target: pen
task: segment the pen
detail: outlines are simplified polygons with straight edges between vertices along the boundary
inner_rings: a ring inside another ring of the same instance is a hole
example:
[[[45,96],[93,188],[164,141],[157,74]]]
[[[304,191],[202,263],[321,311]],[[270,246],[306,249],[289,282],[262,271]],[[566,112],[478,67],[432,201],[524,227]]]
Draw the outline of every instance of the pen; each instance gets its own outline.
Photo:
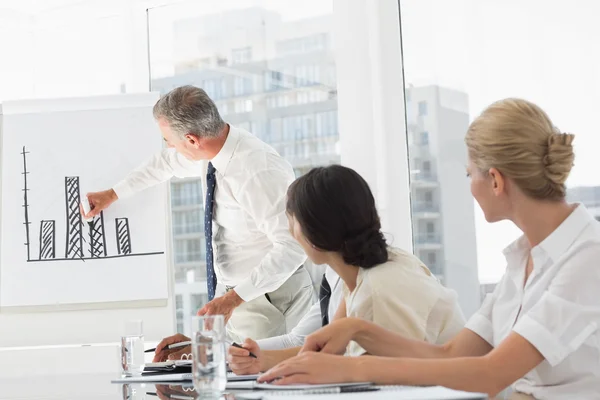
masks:
[[[230,344],[232,345],[231,346],[242,349],[246,350],[248,349],[245,349],[240,345],[234,342]],[[257,357],[256,355],[249,351],[249,356],[256,359]]]
[[[169,350],[187,346],[190,345],[191,345],[191,341],[186,341],[182,342],[171,344],[167,346],[166,345],[166,349],[170,349]],[[155,352],[156,350],[156,348],[152,348],[152,349],[145,350],[145,353]]]

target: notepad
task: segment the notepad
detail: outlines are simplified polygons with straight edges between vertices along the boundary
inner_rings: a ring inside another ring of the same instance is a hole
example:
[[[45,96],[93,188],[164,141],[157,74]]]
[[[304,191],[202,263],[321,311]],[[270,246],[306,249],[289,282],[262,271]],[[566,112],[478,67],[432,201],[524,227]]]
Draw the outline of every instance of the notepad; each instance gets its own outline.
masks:
[[[269,390],[286,391],[308,390],[312,390],[330,388],[353,387],[372,385],[372,382],[362,382],[358,383],[344,383],[322,384],[309,384],[287,385],[278,385],[266,383],[256,383],[254,386],[255,389]]]
[[[191,367],[192,365],[192,360],[170,360],[163,362],[150,363],[144,364],[146,368],[150,367],[151,368],[162,368],[180,366],[187,366]]]
[[[480,393],[473,393],[454,390],[439,386],[429,387],[399,386],[382,386],[380,391],[368,393],[368,400],[472,400],[487,399],[487,395]],[[327,389],[323,389],[321,394],[314,393],[308,394],[293,391],[263,392],[260,398],[264,400],[284,400],[292,396],[305,400],[339,400],[339,394],[328,394]],[[365,398],[365,393],[346,393],[343,398],[354,399],[361,399]],[[250,399],[245,396],[244,399]]]
[[[239,389],[254,389],[255,391],[247,393],[242,393],[236,394],[236,398],[247,400],[262,399],[272,395],[283,395],[287,396],[298,395],[328,394],[339,393],[344,390],[345,393],[356,392],[361,392],[379,390],[370,383],[366,382],[362,383],[345,383],[313,385],[308,384],[296,385],[283,385],[263,384],[255,382],[241,382],[238,386],[236,383],[230,384],[229,381],[226,388],[230,390]]]

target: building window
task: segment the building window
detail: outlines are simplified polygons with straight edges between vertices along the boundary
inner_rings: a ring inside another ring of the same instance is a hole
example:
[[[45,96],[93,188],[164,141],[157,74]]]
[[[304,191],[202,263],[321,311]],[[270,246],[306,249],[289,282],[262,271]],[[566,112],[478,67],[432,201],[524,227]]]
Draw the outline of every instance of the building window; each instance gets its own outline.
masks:
[[[200,205],[202,204],[201,193],[200,180],[180,182],[175,182],[171,184],[171,198],[172,206]]]
[[[433,201],[433,193],[430,191],[426,191],[424,194],[424,201],[427,203],[432,203]]]
[[[243,48],[233,49],[232,52],[232,64],[238,64],[249,63],[252,59],[252,48],[250,47],[245,47]]]
[[[240,96],[254,93],[254,83],[253,78],[236,76],[234,79],[234,96]]]
[[[269,142],[273,144],[273,143],[277,143],[281,141],[282,133],[282,124],[283,126],[282,118],[274,118],[269,121],[269,138],[270,138]]]
[[[297,104],[304,104],[309,102],[309,97],[307,92],[306,91],[302,91],[297,94]]]
[[[191,296],[192,310],[192,315],[196,315],[196,312],[204,306],[208,301],[208,295],[203,293],[204,294],[192,294]]]
[[[217,105],[219,112],[221,115],[221,116],[229,114],[228,113],[228,106],[226,102],[221,102],[221,103]]]
[[[425,176],[429,176],[431,173],[431,162],[429,161],[424,161],[422,164],[423,173]]]
[[[298,141],[303,139],[302,124],[301,117],[294,116],[290,117],[286,117],[282,119],[283,125],[282,136],[282,140],[287,142],[291,142]]]
[[[201,210],[197,209],[196,210],[184,211],[177,211],[173,212],[173,231],[175,235],[195,233],[202,233],[203,227],[203,222],[204,214]]]
[[[276,44],[276,51],[279,56],[282,56],[296,54],[324,50],[329,47],[329,35],[326,33],[320,33],[318,34],[281,41]]]
[[[329,111],[325,112],[316,114],[316,136],[321,136],[325,137],[330,136],[338,136],[338,130],[337,111]]]
[[[437,260],[437,256],[436,252],[431,252],[431,251],[426,253],[426,259],[422,261],[424,261],[429,269],[435,274],[439,274],[440,271],[438,269]]]
[[[425,101],[420,101],[418,104],[418,110],[419,116],[426,116],[428,112],[427,106],[427,102]]]
[[[426,231],[428,235],[435,233],[435,226],[433,222],[427,222],[426,225]]]
[[[424,131],[420,133],[420,144],[423,145],[428,145],[429,143],[429,133],[426,131]]]
[[[213,100],[222,99],[225,95],[224,87],[225,87],[224,81],[221,77],[216,79],[208,79],[202,81],[202,87],[210,98]]]
[[[205,238],[199,239],[176,239],[174,243],[175,245],[175,257],[176,263],[183,263],[196,262],[204,260],[205,254]]]
[[[279,71],[266,71],[264,74],[264,87],[265,91],[271,91],[278,90],[284,88],[283,79],[283,74]]]
[[[236,100],[234,104],[234,109],[235,113],[242,113],[251,112],[253,108],[253,104],[252,100]]]

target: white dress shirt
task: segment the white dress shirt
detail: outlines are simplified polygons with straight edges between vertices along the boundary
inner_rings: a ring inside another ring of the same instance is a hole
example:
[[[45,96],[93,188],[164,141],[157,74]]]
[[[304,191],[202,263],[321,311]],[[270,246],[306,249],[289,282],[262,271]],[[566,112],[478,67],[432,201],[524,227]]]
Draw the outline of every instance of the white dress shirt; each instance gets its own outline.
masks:
[[[466,326],[493,346],[498,346],[513,331],[526,338],[546,359],[535,368],[513,384],[514,390],[531,395],[538,399],[600,399],[600,226],[581,203],[560,226],[541,243],[531,249],[525,237],[521,237],[504,250],[507,263],[506,273],[493,292],[487,296],[480,309],[469,321]],[[524,287],[525,270],[529,252],[533,262],[533,269]]]
[[[285,209],[287,187],[296,179],[291,165],[272,148],[248,132],[231,126],[228,136],[221,150],[211,161],[216,170],[216,186],[213,216],[213,239],[214,265],[218,283],[235,288],[236,293],[245,301],[250,301],[262,295],[276,290],[302,265],[306,257],[301,247],[290,234]],[[201,177],[203,189],[205,193],[208,161],[190,161],[173,149],[165,149],[145,164],[131,173],[113,188],[119,198],[126,198],[139,191],[174,177]]]
[[[360,318],[372,322],[389,330],[415,340],[424,340],[430,343],[443,344],[457,334],[464,326],[464,316],[458,304],[456,292],[443,286],[422,262],[412,254],[395,248],[389,248],[389,262],[367,269],[359,268],[355,290],[351,292],[347,286],[343,285],[347,316]],[[364,354],[364,350],[355,342],[351,342],[348,347],[347,354],[353,356]]]
[[[302,346],[307,336],[313,333],[322,327],[320,303],[316,302],[298,324],[288,334],[260,340],[256,341],[262,350],[276,350]],[[331,295],[328,310],[329,321],[332,321],[341,302],[342,298],[342,289],[343,283],[340,278],[333,269],[327,267],[325,275],[331,289]]]

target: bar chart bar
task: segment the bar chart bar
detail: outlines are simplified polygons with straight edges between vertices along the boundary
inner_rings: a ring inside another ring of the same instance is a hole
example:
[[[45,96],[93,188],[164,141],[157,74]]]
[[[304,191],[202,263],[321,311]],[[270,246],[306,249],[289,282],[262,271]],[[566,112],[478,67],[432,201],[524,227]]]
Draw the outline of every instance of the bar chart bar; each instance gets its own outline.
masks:
[[[90,254],[92,258],[99,258],[107,256],[106,245],[106,241],[104,223],[103,212],[101,212],[99,216],[95,218],[89,223],[90,237]]]
[[[83,227],[82,218],[80,210],[80,188],[79,177],[65,177],[65,195],[66,205],[67,227],[65,259],[77,259],[83,257]]]
[[[54,259],[55,257],[55,220],[42,220],[40,226],[40,247],[39,260]]]
[[[117,249],[119,255],[127,255],[132,253],[131,244],[130,231],[129,227],[128,218],[116,218],[115,221],[116,229]]]

